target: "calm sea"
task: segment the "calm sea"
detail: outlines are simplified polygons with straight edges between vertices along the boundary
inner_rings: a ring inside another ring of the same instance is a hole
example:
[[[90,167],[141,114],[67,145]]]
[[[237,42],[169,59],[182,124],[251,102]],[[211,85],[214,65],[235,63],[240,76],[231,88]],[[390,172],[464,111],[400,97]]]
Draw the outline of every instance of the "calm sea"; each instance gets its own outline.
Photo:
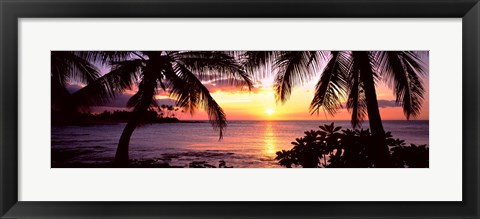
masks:
[[[214,131],[208,122],[156,124],[142,126],[136,129],[131,139],[130,148],[130,159],[136,159],[140,160],[153,159],[168,163],[171,165],[188,167],[188,164],[194,161],[205,161],[217,167],[220,160],[226,161],[227,166],[242,167],[279,167],[274,159],[276,151],[292,148],[291,142],[297,138],[302,137],[305,130],[318,130],[318,126],[332,121],[229,121],[224,137],[220,142],[218,138],[218,132]],[[52,151],[72,152],[69,158],[61,162],[84,163],[108,162],[113,160],[118,141],[125,124],[113,124],[109,125],[73,126],[52,127]],[[406,143],[423,144],[428,144],[429,126],[428,121],[383,121],[384,129],[393,133],[394,138],[405,139]],[[335,121],[335,125],[345,128],[351,128],[349,121]],[[363,128],[368,128],[368,122],[364,122]]]

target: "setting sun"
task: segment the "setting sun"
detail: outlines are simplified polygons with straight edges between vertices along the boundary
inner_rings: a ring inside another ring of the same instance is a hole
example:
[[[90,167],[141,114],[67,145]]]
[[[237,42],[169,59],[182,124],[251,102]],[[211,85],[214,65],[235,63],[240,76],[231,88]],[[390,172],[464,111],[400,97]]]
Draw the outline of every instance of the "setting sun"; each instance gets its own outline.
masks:
[[[274,110],[269,108],[270,109],[266,109],[265,112],[266,114],[271,115],[275,112]]]

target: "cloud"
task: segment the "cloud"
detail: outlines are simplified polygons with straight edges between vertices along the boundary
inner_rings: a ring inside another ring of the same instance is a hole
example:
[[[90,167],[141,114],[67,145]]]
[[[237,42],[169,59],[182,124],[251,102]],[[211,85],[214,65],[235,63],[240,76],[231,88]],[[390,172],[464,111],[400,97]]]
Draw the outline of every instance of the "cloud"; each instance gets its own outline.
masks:
[[[248,99],[237,99],[233,100],[221,100],[215,101],[218,103],[245,103],[252,102],[252,100]]]
[[[242,85],[241,81],[231,81],[234,79],[220,79],[218,80],[211,81],[205,82],[203,82],[204,86],[212,93],[219,92],[240,93],[247,93],[245,92],[257,93],[259,92],[261,87],[259,83],[254,83],[252,89],[249,91],[247,86],[241,87],[242,86],[237,86],[231,85],[237,83]]]
[[[379,108],[398,107],[400,107],[400,106],[395,100],[377,100]]]
[[[81,89],[84,86],[77,84],[68,84],[65,86],[66,90],[70,93],[73,93]]]
[[[134,95],[130,94],[125,93],[117,95],[117,97],[108,103],[107,103],[101,106],[114,107],[126,107],[128,100]],[[157,104],[160,105],[164,104],[167,105],[175,105],[175,101],[173,99],[167,98],[165,99],[157,99]]]
[[[401,107],[401,105],[400,105],[394,100],[377,100],[378,106],[380,108],[388,108]],[[346,108],[346,102],[343,102],[342,105],[343,108]]]
[[[172,99],[157,99],[157,104],[160,105],[164,104],[167,105],[176,105],[176,101]]]

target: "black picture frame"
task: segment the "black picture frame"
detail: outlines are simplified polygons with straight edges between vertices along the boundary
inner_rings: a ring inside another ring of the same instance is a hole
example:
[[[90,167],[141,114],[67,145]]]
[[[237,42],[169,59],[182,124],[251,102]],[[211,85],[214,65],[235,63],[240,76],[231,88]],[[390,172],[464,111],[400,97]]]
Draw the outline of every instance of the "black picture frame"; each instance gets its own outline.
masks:
[[[0,0],[1,32],[0,117],[0,151],[1,161],[0,214],[2,218],[152,218],[303,218],[371,218],[480,218],[479,203],[479,113],[480,9],[479,0],[288,0],[141,0],[96,1],[92,0]],[[462,18],[463,62],[462,96],[463,104],[463,202],[457,202],[24,202],[18,201],[18,139],[18,18],[75,18],[77,17],[101,18],[168,17],[201,17],[224,18],[228,17],[285,18],[311,18],[315,17],[344,18],[399,18]]]

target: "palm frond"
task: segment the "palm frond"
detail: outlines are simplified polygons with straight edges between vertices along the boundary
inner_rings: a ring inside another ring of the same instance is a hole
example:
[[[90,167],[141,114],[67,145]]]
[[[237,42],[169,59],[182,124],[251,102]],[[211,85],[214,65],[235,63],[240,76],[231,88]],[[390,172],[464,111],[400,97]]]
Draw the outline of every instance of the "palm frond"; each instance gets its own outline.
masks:
[[[347,108],[352,114],[351,125],[352,123],[353,128],[360,127],[361,123],[367,115],[367,106],[365,94],[361,80],[361,63],[356,62],[354,57],[352,57],[351,72],[350,70],[349,79],[350,87],[349,92],[347,103]]]
[[[242,62],[244,67],[245,65],[245,70],[252,75],[257,79],[264,78],[272,74],[272,68],[273,60],[281,53],[277,51],[245,51],[243,54],[239,55]]]
[[[246,72],[241,64],[237,59],[226,52],[204,51],[193,51],[189,52],[183,52],[175,53],[172,59],[189,69],[193,73],[201,80],[206,80],[210,81],[221,80],[235,86],[247,87],[250,91],[253,87],[253,83],[251,77],[251,75]]]
[[[415,52],[384,51],[375,53],[376,62],[378,66],[378,71],[384,75],[383,79],[389,87],[393,90],[396,97],[396,102],[400,104],[407,119],[417,116],[420,112],[423,101],[424,87],[420,75],[426,75],[426,65]]]
[[[90,61],[88,62],[99,64],[105,66],[110,66],[111,63],[114,62],[129,60],[135,58],[134,55],[135,51],[75,51],[74,53],[78,56],[84,59]]]
[[[320,79],[316,85],[314,97],[310,105],[310,112],[313,114],[318,114],[322,106],[329,114],[333,116],[338,109],[342,107],[341,102],[341,98],[345,97],[346,91],[349,87],[348,80],[348,74],[350,70],[350,64],[349,57],[344,53],[336,51],[331,51],[331,58],[324,69],[320,78]]]
[[[51,75],[53,80],[57,83],[65,85],[66,81],[75,81],[87,84],[92,82],[97,79],[100,75],[98,68],[87,60],[77,55],[73,52],[65,51],[51,51]]]
[[[219,131],[219,139],[223,138],[223,132],[227,125],[226,116],[223,110],[216,102],[210,94],[208,90],[201,82],[194,73],[190,71],[187,67],[179,63],[175,63],[170,69],[165,72],[166,77],[169,82],[171,96],[177,100],[177,105],[188,110],[192,113],[198,106],[206,111],[208,115],[209,121],[215,131]]]
[[[312,64],[312,54],[308,51],[289,51],[285,52],[282,52],[275,61],[274,66],[276,73],[274,85],[275,93],[275,97],[277,102],[285,102],[289,97],[291,93],[293,86],[298,85],[308,81],[316,75],[317,65]]]
[[[102,105],[112,100],[118,94],[123,92],[128,89],[132,89],[132,85],[137,81],[140,68],[144,65],[143,61],[138,59],[113,63],[112,71],[106,74],[72,94],[71,101],[78,106],[83,106],[83,107],[95,105]]]

